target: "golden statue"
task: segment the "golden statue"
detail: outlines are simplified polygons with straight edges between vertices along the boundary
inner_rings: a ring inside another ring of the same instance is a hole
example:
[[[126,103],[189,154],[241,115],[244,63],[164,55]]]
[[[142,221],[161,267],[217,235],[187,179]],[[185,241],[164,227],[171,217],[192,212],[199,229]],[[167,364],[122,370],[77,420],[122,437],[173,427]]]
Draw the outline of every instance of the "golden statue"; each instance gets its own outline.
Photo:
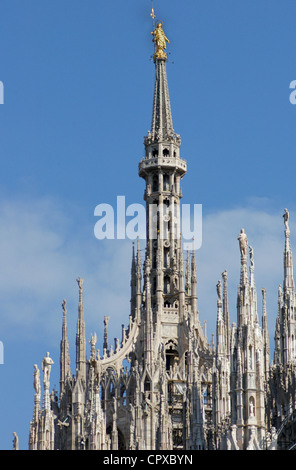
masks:
[[[150,33],[154,36],[153,41],[154,43],[155,41],[156,51],[153,58],[158,59],[166,58],[167,54],[163,51],[166,49],[166,42],[171,43],[165,35],[161,23],[158,23],[156,29],[152,32]]]

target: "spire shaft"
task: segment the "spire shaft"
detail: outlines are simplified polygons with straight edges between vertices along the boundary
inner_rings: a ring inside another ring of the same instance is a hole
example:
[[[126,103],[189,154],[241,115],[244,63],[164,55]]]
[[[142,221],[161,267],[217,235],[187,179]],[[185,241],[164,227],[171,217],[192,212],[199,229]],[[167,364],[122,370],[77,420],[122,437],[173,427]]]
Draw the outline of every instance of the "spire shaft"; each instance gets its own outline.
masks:
[[[79,288],[79,295],[78,318],[77,324],[76,345],[76,365],[77,373],[81,378],[85,380],[86,372],[86,346],[85,331],[84,312],[82,295],[83,289],[82,285],[83,285],[84,280],[78,277],[77,281]]]
[[[285,240],[284,263],[284,292],[290,290],[294,293],[295,285],[293,275],[293,260],[291,247],[290,243],[290,239],[289,216],[289,212],[286,208],[283,215],[285,227]]]
[[[65,385],[65,381],[68,375],[70,375],[70,363],[69,346],[67,328],[67,321],[66,312],[67,314],[66,305],[66,300],[63,300],[62,306],[63,308],[63,316],[62,337],[60,349],[60,394],[63,395]]]
[[[156,59],[155,63],[156,65],[156,74],[154,94],[153,110],[151,130],[151,136],[153,141],[161,141],[173,138],[174,133],[168,86],[166,68],[166,59]]]

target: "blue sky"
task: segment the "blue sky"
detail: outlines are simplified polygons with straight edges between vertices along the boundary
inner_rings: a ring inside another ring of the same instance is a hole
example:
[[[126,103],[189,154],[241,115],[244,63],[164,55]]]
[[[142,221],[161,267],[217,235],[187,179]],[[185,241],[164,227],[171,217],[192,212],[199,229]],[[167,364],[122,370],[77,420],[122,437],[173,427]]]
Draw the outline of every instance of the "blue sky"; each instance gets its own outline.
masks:
[[[95,330],[101,344],[104,315],[110,315],[110,337],[121,336],[121,323],[128,324],[131,241],[98,241],[94,236],[94,208],[101,203],[115,204],[118,195],[125,195],[127,203],[143,203],[144,182],[138,177],[138,164],[143,155],[143,137],[150,127],[154,81],[151,6],[150,0],[135,0],[104,2],[100,0],[2,0],[0,7],[0,80],[4,85],[4,104],[0,106],[0,147],[1,165],[0,188],[0,295],[1,299],[0,338],[4,346],[4,364],[0,365],[0,449],[11,449],[13,430],[19,434],[21,448],[28,448],[29,424],[33,410],[33,363],[39,364],[48,350],[55,363],[52,373],[51,387],[59,387],[59,347],[62,319],[61,300],[67,299],[72,366],[74,372],[74,352],[78,297],[76,277],[83,276],[87,340]],[[231,303],[231,320],[236,321],[236,291],[239,280],[239,253],[237,236],[243,226],[254,249],[259,316],[261,305],[260,288],[266,286],[270,337],[273,346],[274,323],[277,311],[277,286],[282,282],[283,224],[282,216],[285,206],[290,209],[293,249],[296,235],[295,176],[295,141],[296,107],[289,102],[289,83],[296,78],[295,54],[296,34],[295,20],[296,0],[185,0],[153,0],[157,18],[163,20],[166,34],[170,40],[167,70],[175,131],[182,136],[181,156],[188,162],[188,172],[183,181],[183,203],[203,204],[203,244],[198,253],[198,292],[201,324],[206,320],[209,339],[215,331],[216,313],[216,284],[224,270],[228,269]]]

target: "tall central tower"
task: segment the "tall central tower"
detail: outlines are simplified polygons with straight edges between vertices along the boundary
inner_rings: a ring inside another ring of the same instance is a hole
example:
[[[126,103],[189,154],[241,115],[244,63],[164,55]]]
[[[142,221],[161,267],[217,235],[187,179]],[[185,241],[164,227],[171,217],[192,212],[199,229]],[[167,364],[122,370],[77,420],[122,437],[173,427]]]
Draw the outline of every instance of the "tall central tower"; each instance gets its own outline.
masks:
[[[145,158],[139,163],[139,175],[147,182],[145,191],[147,230],[146,264],[150,266],[151,298],[151,306],[154,313],[154,319],[156,323],[163,320],[163,313],[168,309],[175,312],[180,321],[185,301],[183,257],[180,232],[180,202],[182,195],[180,183],[186,172],[186,163],[180,156],[180,147],[181,141],[180,136],[174,133],[167,80],[166,67],[167,58],[162,48],[166,39],[160,22],[154,32],[156,45],[156,51],[154,57],[156,73],[151,130],[145,140]]]
[[[197,283],[195,253],[187,253],[187,263],[185,267],[182,243],[180,202],[182,197],[181,181],[187,170],[187,165],[180,155],[181,137],[174,132],[166,70],[167,58],[165,51],[167,40],[160,21],[152,33],[155,44],[155,82],[151,128],[144,140],[145,156],[139,164],[139,174],[146,182],[144,198],[146,202],[147,237],[144,265],[144,280],[142,306],[132,313],[133,317],[139,316],[140,332],[136,350],[137,359],[143,358],[144,382],[144,393],[149,404],[154,411],[154,416],[147,417],[145,431],[147,444],[153,448],[158,448],[154,437],[148,442],[153,420],[160,422],[163,429],[158,445],[163,448],[204,448],[204,434],[205,411],[201,402],[204,394],[209,396],[207,403],[210,409],[210,390],[207,372],[211,367],[211,351],[199,323],[197,305]],[[191,424],[192,413],[199,417],[194,429]],[[132,305],[137,306],[135,287]],[[155,410],[159,410],[159,416],[155,416]],[[158,383],[162,384],[159,394]],[[135,270],[134,279],[138,276]]]

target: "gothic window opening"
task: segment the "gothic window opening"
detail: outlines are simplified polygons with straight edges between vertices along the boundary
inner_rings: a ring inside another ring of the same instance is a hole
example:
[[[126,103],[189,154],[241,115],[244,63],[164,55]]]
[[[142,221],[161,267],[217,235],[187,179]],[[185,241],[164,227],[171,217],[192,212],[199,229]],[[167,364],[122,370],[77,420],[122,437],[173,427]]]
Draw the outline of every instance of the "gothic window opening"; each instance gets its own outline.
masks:
[[[124,407],[126,404],[127,393],[126,392],[126,388],[127,387],[123,386],[121,388],[121,396],[122,402],[121,402]]]
[[[163,176],[163,190],[165,191],[169,191],[170,187],[169,189],[169,175],[165,173]]]
[[[188,366],[188,352],[186,351],[184,355],[184,368],[185,376],[187,376]]]
[[[164,248],[164,267],[167,268],[170,266],[170,252],[169,248]]]
[[[250,345],[249,348],[249,368],[252,369],[253,369],[254,364],[253,351],[252,345]]]
[[[150,380],[146,377],[144,384],[144,391],[147,392],[151,391],[151,385]]]
[[[209,383],[205,383],[203,389],[203,403],[205,407],[206,408],[211,407],[212,403],[211,390],[211,384]]]
[[[169,349],[166,350],[166,370],[169,371],[172,369],[174,371],[176,368],[179,362],[179,356],[178,352],[174,349],[172,344]]]
[[[158,181],[158,175],[154,175],[153,177],[152,190],[153,192],[157,192],[159,187],[158,184],[159,184]]]
[[[235,373],[237,369],[237,348],[234,348],[233,357],[232,368]]]
[[[295,358],[295,338],[293,334],[292,336],[291,341],[292,345],[291,343],[291,350],[292,348],[291,352],[292,360],[296,359]]]
[[[167,148],[164,148],[163,151],[163,155],[164,157],[168,157],[170,152],[169,151]]]
[[[151,383],[148,377],[145,378],[144,387],[144,391],[146,396],[150,401],[151,397],[151,393],[150,395],[151,389]]]
[[[203,401],[204,405],[207,405],[208,403],[208,391],[207,387],[206,387],[203,394]]]
[[[170,278],[169,276],[165,276],[164,279],[164,294],[169,294],[170,292]]]
[[[72,396],[71,391],[69,391],[67,397],[67,405],[68,411],[71,415],[72,409]]]
[[[109,394],[110,398],[116,397],[115,396],[115,387],[113,382],[111,379],[110,383]]]

